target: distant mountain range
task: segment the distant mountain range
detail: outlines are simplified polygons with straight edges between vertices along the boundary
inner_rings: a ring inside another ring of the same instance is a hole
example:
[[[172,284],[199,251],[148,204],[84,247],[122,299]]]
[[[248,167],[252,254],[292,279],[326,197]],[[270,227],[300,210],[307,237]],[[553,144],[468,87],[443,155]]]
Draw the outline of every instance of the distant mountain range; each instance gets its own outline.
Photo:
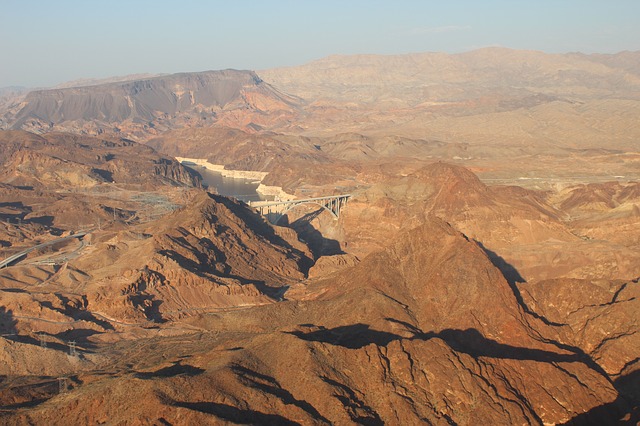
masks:
[[[389,129],[389,123],[410,122],[409,126],[402,125],[403,136],[415,137],[423,133],[425,115],[465,116],[529,109],[560,103],[581,104],[603,99],[640,101],[640,52],[623,52],[614,55],[556,54],[500,48],[486,48],[460,54],[424,53],[385,56],[379,55],[332,56],[300,66],[255,72],[228,70],[153,76],[140,75],[71,82],[52,89],[30,91],[25,97],[22,89],[8,92],[14,97],[0,97],[0,128],[40,132],[56,130],[94,134],[112,134],[145,141],[170,129],[221,125],[251,132],[266,130],[298,133],[309,132],[359,131],[363,127],[397,134],[397,129]]]

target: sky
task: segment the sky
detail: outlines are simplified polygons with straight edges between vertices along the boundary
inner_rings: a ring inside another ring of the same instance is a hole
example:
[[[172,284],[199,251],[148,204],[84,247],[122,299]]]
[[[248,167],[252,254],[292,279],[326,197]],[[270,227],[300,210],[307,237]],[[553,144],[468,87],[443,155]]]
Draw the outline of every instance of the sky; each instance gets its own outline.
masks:
[[[333,54],[398,54],[418,52],[436,52],[457,53],[490,46],[535,50],[551,53],[579,52],[590,53],[614,53],[625,50],[640,51],[640,0],[279,0],[0,0],[0,86],[48,87],[67,81],[86,78],[102,78],[142,73],[174,73],[232,68],[257,70],[302,64]]]

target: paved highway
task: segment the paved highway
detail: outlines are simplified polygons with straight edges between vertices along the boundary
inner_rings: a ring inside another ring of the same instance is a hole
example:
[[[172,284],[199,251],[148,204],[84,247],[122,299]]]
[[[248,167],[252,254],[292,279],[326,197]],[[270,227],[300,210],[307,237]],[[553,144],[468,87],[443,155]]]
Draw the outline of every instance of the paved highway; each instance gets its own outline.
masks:
[[[91,232],[91,230],[86,231],[82,231],[75,234],[64,237],[58,238],[32,247],[28,249],[22,251],[7,258],[0,262],[0,269],[6,267],[12,263],[25,256],[32,251],[36,250],[64,241],[71,239],[83,237],[84,236]]]

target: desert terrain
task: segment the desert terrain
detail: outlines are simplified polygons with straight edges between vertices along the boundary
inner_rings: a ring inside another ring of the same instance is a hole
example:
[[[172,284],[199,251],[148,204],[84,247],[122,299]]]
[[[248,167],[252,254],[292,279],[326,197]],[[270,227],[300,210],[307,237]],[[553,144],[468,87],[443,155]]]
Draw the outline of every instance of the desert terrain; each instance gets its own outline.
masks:
[[[4,424],[506,424],[636,424],[640,417],[640,52],[623,52],[615,55],[555,54],[488,47],[461,54],[421,53],[402,55],[330,56],[302,66],[253,71],[224,70],[92,80],[30,91],[17,88],[0,92],[0,262],[0,315],[0,421]],[[197,159],[232,170],[262,172],[261,184],[278,188],[297,199],[350,194],[337,219],[317,203],[296,206],[274,226],[252,206],[203,187],[202,177],[175,157]]]

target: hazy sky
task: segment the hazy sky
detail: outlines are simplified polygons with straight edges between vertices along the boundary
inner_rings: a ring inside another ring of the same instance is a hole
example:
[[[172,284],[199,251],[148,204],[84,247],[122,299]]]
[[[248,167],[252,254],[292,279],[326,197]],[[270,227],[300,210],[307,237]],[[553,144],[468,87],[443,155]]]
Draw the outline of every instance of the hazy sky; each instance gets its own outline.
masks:
[[[455,53],[495,45],[519,49],[531,49],[554,53],[575,51],[609,53],[625,50],[640,50],[640,0],[314,0],[101,0],[0,0],[0,86],[48,86],[80,78],[99,78],[137,73],[166,73],[230,68],[255,70],[300,64],[332,54],[380,53],[385,54],[431,51]]]

